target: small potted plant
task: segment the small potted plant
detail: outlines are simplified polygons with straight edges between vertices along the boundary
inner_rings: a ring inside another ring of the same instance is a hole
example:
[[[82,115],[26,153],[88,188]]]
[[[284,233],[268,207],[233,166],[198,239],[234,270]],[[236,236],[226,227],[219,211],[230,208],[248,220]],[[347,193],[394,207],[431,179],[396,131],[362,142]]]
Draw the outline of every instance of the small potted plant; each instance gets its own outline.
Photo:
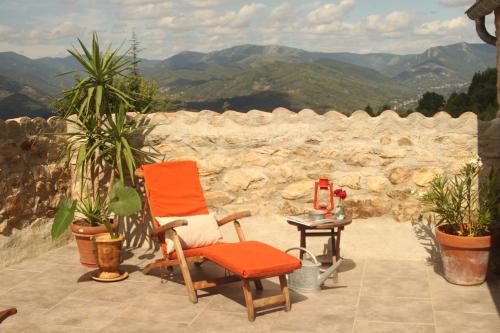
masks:
[[[498,213],[500,200],[499,181],[498,173],[492,170],[487,174],[479,158],[466,163],[458,174],[454,176],[440,175],[435,177],[426,191],[420,198],[427,211],[433,213],[436,219],[435,228],[436,241],[439,245],[443,266],[445,279],[453,284],[466,285],[476,285],[485,282],[492,240],[492,232]]]
[[[68,131],[56,134],[66,139],[66,146],[63,152],[63,158],[68,170],[73,170],[73,198],[64,198],[59,204],[52,227],[52,238],[56,239],[70,227],[76,238],[80,254],[80,262],[86,266],[96,267],[96,258],[94,248],[94,240],[97,245],[97,254],[107,251],[99,251],[100,243],[114,244],[114,248],[120,248],[123,237],[118,234],[117,216],[128,217],[141,210],[141,201],[139,195],[134,188],[124,185],[128,182],[134,183],[134,171],[141,162],[150,155],[133,146],[131,142],[135,135],[140,135],[152,126],[144,125],[142,117],[146,110],[130,115],[133,99],[117,86],[118,78],[123,77],[132,65],[124,56],[118,56],[119,49],[112,51],[109,46],[105,52],[101,52],[96,34],[94,34],[90,51],[79,39],[82,50],[67,50],[82,67],[83,77],[77,77],[73,88],[67,90],[57,104],[58,114],[68,123]],[[95,237],[106,232],[108,236]]]

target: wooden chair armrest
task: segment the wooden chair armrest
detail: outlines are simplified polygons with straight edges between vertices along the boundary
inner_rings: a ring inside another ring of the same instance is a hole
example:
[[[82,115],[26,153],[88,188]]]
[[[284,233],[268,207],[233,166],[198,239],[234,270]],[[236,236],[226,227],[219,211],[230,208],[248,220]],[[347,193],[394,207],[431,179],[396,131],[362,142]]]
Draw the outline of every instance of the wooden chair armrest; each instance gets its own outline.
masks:
[[[218,225],[221,226],[227,224],[227,223],[235,221],[239,219],[249,217],[251,216],[251,212],[249,211],[243,211],[235,213],[234,213],[223,218],[217,221]]]
[[[17,309],[15,308],[9,308],[4,310],[0,309],[0,323],[8,317],[13,315],[17,313]]]
[[[188,221],[183,219],[179,219],[168,223],[155,229],[152,233],[151,236],[156,237],[167,232],[167,231],[177,227],[184,226],[188,225]]]

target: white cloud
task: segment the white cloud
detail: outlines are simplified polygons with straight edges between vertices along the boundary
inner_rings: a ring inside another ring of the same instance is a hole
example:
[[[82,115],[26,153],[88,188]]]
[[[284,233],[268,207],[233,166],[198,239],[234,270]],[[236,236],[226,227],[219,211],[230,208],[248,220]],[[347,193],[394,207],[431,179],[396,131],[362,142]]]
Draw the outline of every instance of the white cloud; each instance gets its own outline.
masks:
[[[307,17],[310,22],[317,23],[328,23],[334,20],[340,19],[353,9],[356,3],[356,0],[341,0],[339,4],[325,4],[309,13]]]
[[[266,7],[264,4],[258,3],[253,3],[244,6],[237,12],[231,11],[227,13],[220,18],[220,24],[224,25],[228,25],[234,27],[241,27],[247,25],[255,15]]]
[[[365,23],[365,27],[369,30],[373,30],[381,33],[390,34],[394,36],[395,32],[398,35],[409,28],[413,27],[418,19],[418,14],[410,12],[400,11],[395,11],[390,13],[383,18],[377,15],[371,15],[366,18]]]
[[[8,34],[8,33],[12,31],[12,28],[8,27],[10,26],[1,25],[0,23],[0,35]]]
[[[437,20],[426,22],[415,28],[415,33],[419,35],[445,35],[452,34],[454,31],[468,29],[473,29],[473,22],[465,17],[461,16],[453,19],[447,20]]]
[[[460,7],[469,6],[473,5],[473,2],[470,0],[439,0],[440,4],[446,7]]]
[[[89,2],[96,4],[102,3],[106,3],[122,5],[137,5],[153,3],[157,3],[166,2],[163,0],[92,0]]]
[[[232,0],[183,0],[183,2],[189,5],[196,7],[212,7],[220,5],[226,3],[228,3]]]
[[[173,29],[179,29],[205,27],[214,27],[220,30],[224,27],[232,27],[230,28],[242,27],[248,25],[255,15],[267,6],[257,3],[253,3],[244,6],[237,11],[228,11],[222,14],[212,9],[202,9],[193,11],[189,13],[175,16],[165,16],[157,23],[161,27]]]
[[[164,2],[160,3],[151,3],[135,5],[131,5],[127,6],[120,11],[120,15],[125,18],[136,19],[148,19],[161,17],[167,15],[169,11],[173,9],[176,6],[171,2]]]
[[[58,23],[51,26],[38,26],[34,28],[27,32],[27,37],[34,40],[49,40],[60,39],[70,37],[76,37],[86,30],[72,21],[65,21]]]

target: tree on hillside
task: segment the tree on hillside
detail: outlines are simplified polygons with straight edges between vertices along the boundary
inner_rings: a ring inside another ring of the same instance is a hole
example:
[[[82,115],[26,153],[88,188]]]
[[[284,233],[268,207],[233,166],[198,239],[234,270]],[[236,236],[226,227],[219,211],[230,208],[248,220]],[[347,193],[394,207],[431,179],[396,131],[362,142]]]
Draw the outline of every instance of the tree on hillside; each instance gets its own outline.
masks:
[[[442,109],[445,104],[445,98],[441,95],[434,92],[427,92],[419,99],[418,104],[416,111],[421,113],[426,116],[430,117]]]
[[[381,106],[377,108],[377,114],[381,114],[383,111],[388,110],[392,110],[392,109],[391,105],[390,105],[386,103]]]
[[[478,114],[479,118],[483,120],[488,120],[496,118],[496,111],[498,110],[497,95],[497,89],[496,85],[497,79],[497,72],[495,68],[491,68],[481,72],[479,72],[474,75],[470,86],[467,93],[471,101],[472,112]]]
[[[130,41],[131,45],[130,52],[132,59],[132,66],[131,73],[133,77],[137,77],[140,75],[139,72],[138,65],[140,61],[139,57],[138,59],[138,54],[141,50],[139,41],[137,39],[135,32],[132,32],[132,37]]]
[[[230,110],[231,106],[229,102],[228,101],[224,101],[223,105],[222,106],[222,111],[225,111]]]
[[[372,107],[368,104],[365,108],[364,110],[371,116],[374,117],[376,116],[375,112]]]
[[[140,48],[140,44],[134,32],[130,41],[132,43],[128,54],[132,60],[129,70],[128,76],[120,78],[118,81],[118,86],[130,96],[133,98],[132,104],[135,111],[140,112],[145,110],[149,112],[153,108],[156,101],[155,96],[157,92],[156,84],[152,81],[147,80],[143,78],[139,70],[139,66],[140,60],[139,56]]]
[[[471,102],[469,96],[465,93],[461,93],[459,94],[455,92],[450,95],[446,104],[445,109],[450,115],[454,117],[459,117],[463,113],[472,110],[471,106]]]
[[[498,109],[497,98],[497,90],[496,86],[497,74],[496,69],[491,68],[481,72],[476,73],[473,77],[467,93],[452,93],[448,99],[445,110],[455,117],[459,116],[463,113],[469,111],[476,113],[481,120],[490,120],[495,118]]]

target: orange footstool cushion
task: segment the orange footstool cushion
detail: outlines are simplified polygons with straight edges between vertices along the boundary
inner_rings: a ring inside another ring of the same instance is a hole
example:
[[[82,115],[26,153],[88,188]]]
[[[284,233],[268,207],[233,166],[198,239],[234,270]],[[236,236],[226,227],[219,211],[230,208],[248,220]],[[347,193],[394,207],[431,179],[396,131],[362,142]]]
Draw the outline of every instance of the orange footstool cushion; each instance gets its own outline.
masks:
[[[202,256],[211,261],[225,268],[235,274],[244,278],[255,278],[270,277],[280,275],[291,272],[301,267],[301,262],[296,258],[280,250],[266,244],[256,241],[246,241],[237,243],[222,243],[198,248],[188,249],[184,251],[185,257],[196,256]],[[172,256],[175,257],[175,252]]]

